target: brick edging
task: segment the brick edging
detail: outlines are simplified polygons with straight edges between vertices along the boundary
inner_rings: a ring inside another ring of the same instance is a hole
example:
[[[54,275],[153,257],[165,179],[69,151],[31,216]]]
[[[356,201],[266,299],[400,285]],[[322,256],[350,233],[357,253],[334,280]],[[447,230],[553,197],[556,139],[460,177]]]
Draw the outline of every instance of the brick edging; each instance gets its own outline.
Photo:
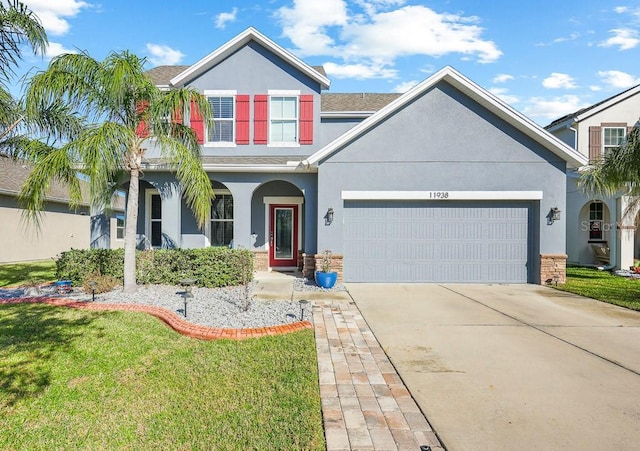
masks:
[[[300,321],[292,323],[274,326],[254,328],[222,328],[199,325],[190,323],[171,311],[162,307],[137,304],[112,304],[92,303],[85,301],[75,301],[67,299],[43,297],[28,297],[24,298],[16,298],[0,299],[0,305],[27,303],[33,304],[37,303],[72,308],[100,311],[126,311],[147,313],[159,319],[180,334],[193,338],[205,340],[227,339],[236,340],[251,338],[257,338],[272,335],[278,335],[313,328],[312,322],[306,321]]]

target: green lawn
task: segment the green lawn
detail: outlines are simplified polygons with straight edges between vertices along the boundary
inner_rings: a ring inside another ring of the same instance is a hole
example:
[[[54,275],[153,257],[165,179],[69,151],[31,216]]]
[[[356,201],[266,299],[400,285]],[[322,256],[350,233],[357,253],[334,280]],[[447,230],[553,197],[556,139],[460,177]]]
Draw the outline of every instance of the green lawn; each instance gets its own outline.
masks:
[[[640,311],[640,279],[633,279],[611,275],[610,273],[589,268],[571,267],[567,267],[567,283],[564,285],[557,285],[558,289],[588,297],[631,309]]]
[[[41,260],[43,261],[25,262],[6,264],[0,264],[0,287],[4,287],[29,283],[33,280],[46,281],[51,281],[55,280],[56,266],[54,260]]]
[[[323,432],[313,330],[244,341],[201,341],[181,336],[149,315],[118,312],[95,312],[47,306],[47,305],[0,305],[0,449],[233,449],[323,450],[325,446]]]

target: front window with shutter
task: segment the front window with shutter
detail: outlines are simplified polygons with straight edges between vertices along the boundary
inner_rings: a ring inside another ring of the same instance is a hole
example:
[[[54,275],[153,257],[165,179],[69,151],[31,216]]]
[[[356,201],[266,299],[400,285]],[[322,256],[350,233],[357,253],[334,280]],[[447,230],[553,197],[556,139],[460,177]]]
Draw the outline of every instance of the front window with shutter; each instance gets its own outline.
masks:
[[[235,143],[235,101],[233,96],[216,96],[207,98],[212,112],[212,116],[208,125],[208,142],[217,143]]]
[[[298,96],[289,97],[281,96],[271,96],[269,110],[269,143],[298,143]]]
[[[603,145],[603,155],[609,151],[616,148],[623,144],[626,134],[626,128],[622,127],[603,127],[602,131],[603,135],[602,137]]]

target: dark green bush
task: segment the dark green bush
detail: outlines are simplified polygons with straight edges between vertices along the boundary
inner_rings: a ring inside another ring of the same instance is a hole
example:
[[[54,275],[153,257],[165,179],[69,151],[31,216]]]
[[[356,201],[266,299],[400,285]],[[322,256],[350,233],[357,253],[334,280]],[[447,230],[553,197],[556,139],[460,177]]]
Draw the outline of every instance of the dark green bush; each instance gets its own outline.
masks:
[[[253,255],[249,250],[209,247],[200,249],[170,249],[138,251],[136,258],[137,272],[136,276],[139,284],[165,284],[178,285],[180,280],[186,278],[195,279],[198,287],[216,287],[238,285],[252,280],[253,272]],[[123,279],[124,249],[90,249],[88,250],[73,250],[62,253],[56,262],[57,278],[72,280],[74,285],[82,285],[89,273]]]

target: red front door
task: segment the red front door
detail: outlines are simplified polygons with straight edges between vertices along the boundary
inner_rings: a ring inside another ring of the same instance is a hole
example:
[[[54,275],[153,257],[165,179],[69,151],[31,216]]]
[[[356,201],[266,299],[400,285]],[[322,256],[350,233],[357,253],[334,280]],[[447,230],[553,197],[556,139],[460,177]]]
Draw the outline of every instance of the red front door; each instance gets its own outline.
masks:
[[[271,204],[269,210],[270,214],[269,223],[269,267],[297,267],[298,253],[298,205],[287,205]]]

